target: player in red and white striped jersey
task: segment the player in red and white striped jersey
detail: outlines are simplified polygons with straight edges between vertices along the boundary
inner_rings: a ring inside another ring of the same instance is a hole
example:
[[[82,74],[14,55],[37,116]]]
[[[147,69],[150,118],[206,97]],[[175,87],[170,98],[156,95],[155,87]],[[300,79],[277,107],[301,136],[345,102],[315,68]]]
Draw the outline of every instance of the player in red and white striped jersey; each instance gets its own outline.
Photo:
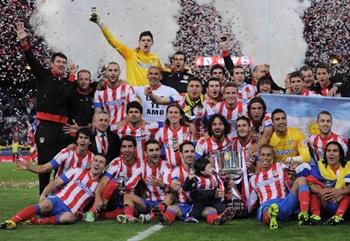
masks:
[[[162,211],[162,215],[159,220],[164,224],[168,225],[174,222],[178,218],[182,220],[186,218],[187,213],[191,210],[192,206],[190,203],[190,193],[183,190],[182,185],[185,181],[185,180],[189,175],[190,171],[193,167],[195,160],[195,145],[191,142],[187,141],[183,143],[179,146],[182,163],[182,165],[178,166],[173,169],[165,180],[165,184],[169,186],[171,193],[166,195],[175,195],[178,202],[172,205],[167,207],[165,211]]]
[[[319,134],[316,134],[309,137],[309,146],[312,150],[313,156],[315,162],[312,162],[311,165],[313,165],[317,163],[324,155],[326,145],[331,141],[336,141],[341,144],[344,150],[345,154],[347,153],[348,149],[348,142],[346,138],[335,133],[331,131],[332,127],[332,116],[330,112],[326,111],[323,111],[318,114],[317,118],[317,122],[318,128],[320,132]]]
[[[224,101],[218,102],[214,108],[213,107],[213,112],[224,116],[230,124],[231,126],[231,131],[229,137],[232,138],[236,137],[236,133],[235,124],[237,118],[242,115],[247,115],[247,108],[245,104],[237,99],[238,93],[238,87],[233,83],[229,82],[225,84],[224,89],[223,95]]]
[[[158,206],[159,210],[164,210],[166,206],[171,204],[171,200],[169,194],[167,200],[164,200],[168,189],[168,185],[165,185],[164,179],[169,175],[170,171],[169,166],[165,161],[160,158],[160,145],[155,139],[151,139],[146,142],[145,147],[146,158],[145,165],[143,171],[139,174],[132,177],[130,182],[134,183],[138,183],[140,181],[144,182],[145,186],[145,192],[146,198],[144,199],[137,195],[133,192],[128,192],[124,194],[124,204],[127,204],[129,206],[129,210],[133,210],[137,209],[141,214],[139,220],[141,222],[145,222],[146,213],[150,213],[153,207]],[[119,215],[117,218],[118,221],[123,222],[127,222],[135,220],[135,212],[130,212],[123,215]],[[152,215],[149,219],[153,219]]]
[[[295,95],[310,96],[317,96],[318,94],[313,91],[312,91],[306,87],[305,88],[303,76],[301,72],[297,71],[296,71],[289,74],[290,87],[289,90],[286,91],[287,94]]]
[[[163,147],[165,149],[166,161],[173,167],[181,165],[181,158],[179,152],[179,146],[185,141],[193,141],[193,135],[192,135],[189,127],[185,123],[183,119],[184,117],[184,112],[178,104],[174,103],[168,106],[166,112],[167,117],[165,122],[165,126],[159,129],[155,136],[155,138]]]
[[[126,114],[126,107],[129,102],[136,100],[136,96],[133,87],[127,84],[122,82],[119,78],[120,73],[120,69],[119,65],[115,62],[110,62],[107,66],[106,71],[106,75],[108,80],[107,85],[104,90],[95,91],[94,100],[95,113],[102,109],[106,111],[110,114],[111,118],[110,123],[111,131],[117,131],[117,123],[125,118]]]
[[[262,145],[259,149],[259,172],[250,178],[250,182],[251,186],[256,192],[259,198],[260,204],[257,215],[257,218],[265,223],[269,223],[271,229],[279,228],[278,227],[277,219],[282,221],[290,219],[290,215],[297,211],[299,205],[300,211],[298,217],[299,221],[304,222],[308,220],[308,212],[310,200],[310,194],[308,185],[307,185],[305,177],[298,177],[292,185],[284,166],[286,165],[274,161],[274,152],[272,147],[268,145]]]
[[[273,132],[272,122],[270,114],[266,112],[266,105],[264,101],[261,97],[253,97],[249,102],[247,107],[248,109],[248,116],[251,120],[251,124],[254,140],[254,141],[258,144],[251,148],[250,153],[254,155],[257,155],[258,149],[261,145],[269,143]]]
[[[145,160],[144,151],[144,146],[147,141],[151,138],[153,138],[158,129],[160,125],[158,122],[146,123],[142,120],[143,109],[140,103],[136,101],[134,101],[127,104],[127,118],[125,124],[118,128],[117,132],[120,138],[125,137],[123,136],[129,135],[135,138],[137,144],[136,149],[136,157],[143,162]]]
[[[90,199],[93,198],[95,190],[98,184],[99,178],[105,169],[106,163],[106,159],[100,155],[96,155],[91,163],[91,167],[89,170],[78,168],[71,169],[55,179],[48,184],[40,196],[39,203],[25,208],[15,215],[9,220],[4,221],[11,229],[16,227],[16,224],[29,220],[34,224],[63,224],[72,223],[77,220],[77,215],[85,206]],[[53,196],[47,196],[59,187],[63,187]],[[41,216],[40,218],[36,218],[37,214]]]
[[[202,82],[197,78],[193,78],[188,81],[187,91],[187,95],[178,95],[170,97],[160,96],[154,94],[151,88],[145,88],[145,94],[149,96],[154,103],[166,105],[177,102],[184,111],[187,118],[195,125],[197,132],[195,136],[196,140],[200,136],[204,134],[205,130],[205,122],[207,113],[204,104],[204,96],[202,93]]]
[[[53,169],[57,169],[56,177],[60,176],[63,173],[73,168],[78,168],[89,169],[92,160],[94,156],[94,154],[88,150],[89,146],[91,142],[91,130],[88,128],[80,128],[77,134],[76,147],[74,148],[65,148],[58,153],[51,161],[45,164],[41,165],[33,166],[31,162],[24,161],[20,160],[16,162],[18,169],[28,170],[34,173],[44,173],[49,172]]]
[[[234,83],[238,86],[238,99],[243,102],[243,103],[248,104],[249,100],[255,96],[256,94],[256,89],[253,85],[245,83],[244,80],[245,79],[244,70],[243,66],[239,65],[237,65],[233,67],[233,74],[232,78]]]
[[[119,190],[128,191],[126,192],[133,190],[137,183],[137,180],[130,178],[141,174],[144,168],[144,164],[135,156],[136,148],[136,140],[131,136],[124,136],[121,140],[121,155],[113,160],[109,165],[106,171],[101,179],[98,187],[96,191],[96,196],[95,201],[90,211],[95,214],[97,214],[99,208],[107,204],[109,208],[108,213],[104,213],[103,217],[110,218],[115,217],[122,212],[121,208],[123,205],[122,203],[107,203],[110,201],[108,200],[115,201],[112,197],[114,192],[118,192],[117,195],[119,198],[122,194]],[[124,211],[128,207],[124,207]],[[114,210],[116,212],[113,214]]]

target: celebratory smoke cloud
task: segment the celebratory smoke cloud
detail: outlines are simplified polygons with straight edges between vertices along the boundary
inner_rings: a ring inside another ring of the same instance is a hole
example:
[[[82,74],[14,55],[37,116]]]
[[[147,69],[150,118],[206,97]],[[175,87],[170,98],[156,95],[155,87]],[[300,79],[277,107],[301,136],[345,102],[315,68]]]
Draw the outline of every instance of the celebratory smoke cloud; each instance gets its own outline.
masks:
[[[43,36],[53,50],[65,52],[70,58],[82,68],[87,68],[96,73],[101,66],[111,60],[116,60],[123,66],[124,62],[116,51],[106,41],[95,24],[88,21],[92,6],[96,7],[99,14],[115,36],[121,40],[129,47],[136,47],[139,33],[145,30],[151,30],[154,35],[155,41],[152,51],[156,52],[164,64],[168,61],[168,57],[174,50],[171,42],[175,39],[175,35],[178,27],[174,16],[178,15],[179,7],[178,1],[160,0],[154,0],[140,1],[136,0],[122,1],[92,0],[68,0],[54,1],[38,0],[37,5],[37,10],[30,21],[39,34]],[[278,83],[283,86],[284,75],[302,65],[307,45],[303,38],[304,25],[300,17],[310,4],[309,0],[287,0],[283,1],[273,0],[220,0],[216,1],[210,0],[198,0],[199,4],[214,3],[224,20],[232,24],[232,28],[236,37],[241,43],[243,54],[252,56],[257,64],[264,63],[270,64],[273,76]],[[125,76],[125,70],[122,66],[122,76]]]

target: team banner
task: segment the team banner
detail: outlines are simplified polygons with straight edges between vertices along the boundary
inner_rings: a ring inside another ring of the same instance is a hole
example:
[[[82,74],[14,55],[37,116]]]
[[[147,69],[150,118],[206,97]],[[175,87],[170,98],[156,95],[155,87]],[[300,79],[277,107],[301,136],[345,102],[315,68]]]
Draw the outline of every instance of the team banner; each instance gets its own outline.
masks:
[[[318,128],[316,122],[317,114],[322,111],[327,111],[331,113],[333,118],[333,122],[332,131],[345,137],[350,138],[350,98],[336,97],[312,96],[284,95],[270,94],[261,94],[261,96],[264,100],[266,104],[268,113],[272,113],[274,109],[279,108],[283,109],[287,113],[288,127],[296,127],[301,129],[307,137],[318,132]]]

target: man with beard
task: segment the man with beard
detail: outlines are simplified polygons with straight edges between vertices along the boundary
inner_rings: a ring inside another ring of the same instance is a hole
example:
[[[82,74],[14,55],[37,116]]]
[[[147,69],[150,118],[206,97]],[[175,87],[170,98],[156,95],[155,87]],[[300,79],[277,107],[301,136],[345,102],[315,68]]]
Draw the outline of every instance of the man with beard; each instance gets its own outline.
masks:
[[[164,123],[166,116],[166,106],[155,103],[148,97],[150,96],[145,95],[145,87],[135,87],[135,92],[137,96],[141,101],[142,106],[144,111],[143,117],[146,122],[160,122]],[[149,86],[156,95],[169,97],[173,96],[178,95],[178,92],[174,89],[160,83],[162,77],[161,68],[153,66],[149,68],[147,75],[150,84]]]
[[[176,51],[172,59],[171,72],[166,72],[168,71],[163,72],[162,84],[173,88],[178,92],[182,94],[188,93],[187,92],[187,87],[189,79],[193,78],[193,75],[189,73],[188,72],[185,68],[186,60],[187,58],[185,53],[181,51]]]
[[[246,105],[242,102],[238,100],[238,87],[233,83],[229,82],[225,84],[223,91],[223,98],[224,100],[216,104],[216,106],[212,109],[213,113],[217,113],[225,117],[228,122],[230,123],[231,127],[231,131],[229,135],[230,138],[234,138],[236,135],[236,120],[239,116],[247,114],[247,110]]]
[[[118,128],[117,123],[125,118],[126,114],[126,107],[129,102],[136,100],[136,96],[133,87],[127,84],[122,82],[119,78],[120,74],[120,69],[119,65],[115,62],[111,62],[107,65],[106,69],[107,85],[104,90],[100,90],[95,92],[94,99],[95,113],[103,110],[107,111],[110,115],[110,125],[111,131],[116,131]]]
[[[281,162],[287,164],[291,170],[295,170],[297,166],[304,162],[310,162],[310,155],[308,146],[303,133],[300,129],[296,128],[291,128],[287,126],[287,116],[285,112],[281,109],[275,109],[272,113],[272,122],[274,131],[270,140],[270,144],[274,150],[275,158],[276,162]]]
[[[89,169],[94,155],[88,148],[91,143],[91,130],[87,128],[80,128],[77,134],[76,143],[76,148],[73,149],[69,148],[65,148],[60,151],[51,161],[45,164],[33,166],[33,162],[18,160],[16,164],[18,168],[23,170],[27,170],[34,173],[47,173],[54,169],[58,170],[56,171],[56,177],[60,176],[63,173],[73,168],[78,168]]]
[[[321,111],[317,116],[317,122],[318,128],[320,132],[319,134],[316,134],[309,137],[309,146],[312,152],[313,156],[313,160],[312,165],[316,164],[324,155],[326,145],[331,141],[335,141],[339,143],[340,143],[343,148],[345,155],[346,156],[347,156],[348,148],[348,140],[344,137],[333,132],[332,129],[332,116],[330,112],[326,111]]]
[[[116,49],[119,54],[124,58],[126,66],[126,72],[128,83],[133,86],[144,86],[149,84],[147,76],[147,71],[151,66],[155,66],[162,67],[159,59],[157,55],[151,52],[151,48],[153,44],[153,34],[149,31],[144,31],[140,33],[139,40],[139,44],[136,49],[132,49],[126,46],[116,38],[112,34],[106,25],[102,21],[99,16],[95,13],[93,13],[89,21],[95,22],[100,28],[104,36],[111,46]]]

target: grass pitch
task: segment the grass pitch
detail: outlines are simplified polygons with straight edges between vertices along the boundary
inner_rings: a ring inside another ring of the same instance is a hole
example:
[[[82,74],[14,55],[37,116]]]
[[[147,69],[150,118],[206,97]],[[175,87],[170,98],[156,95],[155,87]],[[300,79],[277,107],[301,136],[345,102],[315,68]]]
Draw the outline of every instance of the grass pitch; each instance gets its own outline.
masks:
[[[181,222],[177,222],[170,226],[164,228],[144,240],[157,241],[169,240],[173,241],[182,240],[213,240],[217,241],[226,240],[254,241],[252,240],[276,240],[280,241],[289,240],[311,241],[350,240],[350,235],[349,222],[336,226],[298,226],[296,221],[280,223],[280,228],[277,230],[269,230],[267,226],[260,223],[253,218],[248,219],[235,220],[225,225],[219,226],[213,226],[205,223],[195,224],[186,224]],[[149,228],[155,224],[119,224],[114,221],[98,221],[91,224],[79,222],[73,225],[45,225],[47,226],[19,224],[16,230],[0,230],[0,241],[12,241],[18,240],[22,241],[51,240],[69,241],[82,240],[87,241],[91,240],[95,241],[110,240],[126,240]],[[0,220],[2,221],[10,217],[24,207],[37,202],[38,198],[37,176],[29,172],[17,170],[13,164],[5,163],[0,163]]]

